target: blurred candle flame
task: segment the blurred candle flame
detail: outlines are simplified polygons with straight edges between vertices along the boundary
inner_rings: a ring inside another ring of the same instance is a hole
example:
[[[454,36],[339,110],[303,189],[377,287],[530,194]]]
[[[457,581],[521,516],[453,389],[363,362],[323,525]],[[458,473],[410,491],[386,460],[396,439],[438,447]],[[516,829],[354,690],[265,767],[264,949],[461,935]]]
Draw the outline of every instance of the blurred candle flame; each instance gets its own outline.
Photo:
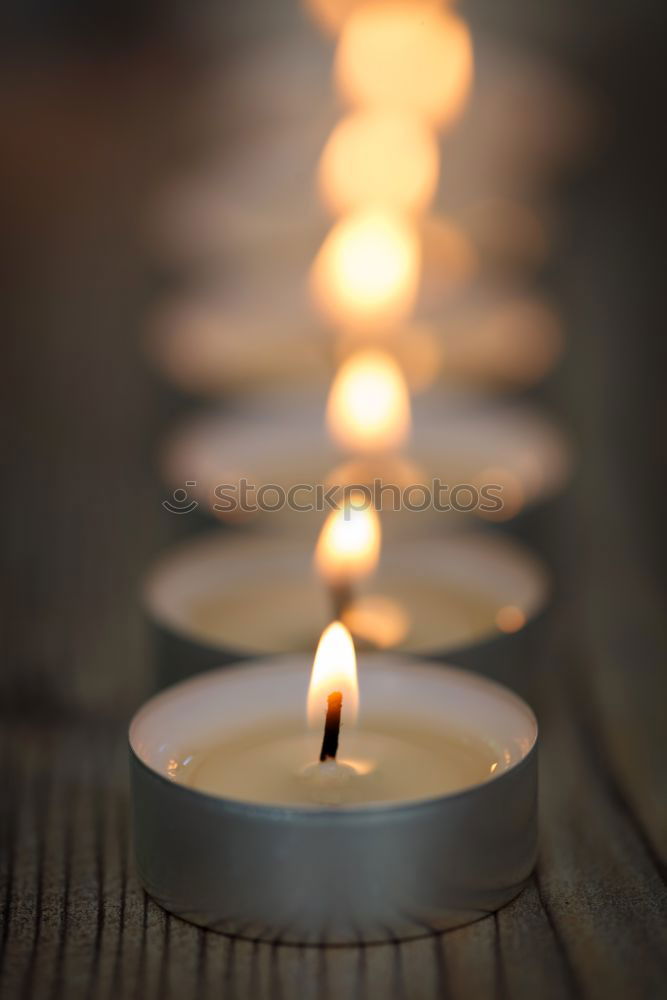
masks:
[[[421,251],[417,232],[407,219],[396,212],[377,208],[369,208],[346,216],[332,228],[318,252],[311,272],[312,290],[317,303],[330,320],[338,324],[378,327],[400,323],[409,313],[416,298],[419,280]]]
[[[369,349],[354,354],[342,364],[334,380],[328,397],[326,418],[329,431],[335,441],[345,449],[358,452],[376,453],[398,449],[408,438],[411,421],[409,394],[402,371],[394,359],[382,351]]]
[[[336,55],[336,77],[340,91],[351,104],[363,106],[389,106],[422,116],[441,125],[454,119],[462,110],[471,85],[473,69],[473,54],[469,30],[463,21],[455,15],[438,9],[437,5],[423,0],[390,0],[382,4],[367,3],[353,10],[342,29]]]
[[[359,698],[355,649],[351,635],[345,626],[337,621],[330,624],[323,632],[318,645],[314,660],[307,699],[307,719],[310,727],[319,729],[323,724],[326,711],[328,695],[335,691],[342,693],[342,717],[345,725],[355,723],[358,714]]]
[[[392,333],[385,334],[382,338],[382,349],[396,360],[403,373],[409,388],[414,393],[419,393],[430,387],[436,380],[440,372],[443,359],[442,333],[428,325],[419,323],[401,327]],[[344,331],[339,336],[335,345],[335,360],[339,363],[360,350],[377,345],[380,338],[360,336],[356,331]]]
[[[378,515],[371,507],[361,508],[366,498],[360,493],[352,493],[349,502],[329,515],[320,533],[315,552],[315,566],[320,575],[330,584],[347,583],[360,580],[370,575],[376,567],[379,559],[381,543],[381,529]]]
[[[355,9],[374,3],[381,4],[387,0],[304,0],[304,5],[318,25],[327,33],[335,36],[339,32],[346,20]],[[419,0],[423,4],[429,3],[437,7],[442,6],[442,0]]]
[[[359,208],[376,205],[407,211],[420,211],[426,208],[434,196],[438,181],[439,163],[438,145],[432,129],[421,119],[401,111],[382,108],[362,110],[347,116],[336,126],[325,147],[319,163],[319,186],[324,201],[333,212],[338,214]]]

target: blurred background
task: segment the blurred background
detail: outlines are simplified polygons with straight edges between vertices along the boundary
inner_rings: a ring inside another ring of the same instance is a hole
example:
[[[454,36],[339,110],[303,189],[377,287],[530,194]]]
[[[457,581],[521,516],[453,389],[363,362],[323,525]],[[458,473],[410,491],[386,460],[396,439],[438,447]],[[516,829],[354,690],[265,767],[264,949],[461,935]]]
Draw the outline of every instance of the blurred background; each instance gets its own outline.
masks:
[[[241,393],[261,390],[275,373],[264,371],[272,329],[307,330],[309,321],[288,274],[304,276],[329,224],[314,190],[318,155],[339,113],[330,83],[333,42],[295,0],[248,0],[244,4],[52,3],[3,4],[0,50],[0,220],[0,312],[3,347],[2,536],[3,564],[1,713],[8,737],[6,819],[12,837],[22,828],[35,850],[39,816],[51,816],[51,798],[23,796],[24,780],[73,789],[108,779],[112,803],[100,806],[103,825],[114,810],[124,817],[124,723],[152,685],[151,660],[138,593],[150,559],[193,525],[160,506],[176,484],[164,482],[158,462],[166,430],[198,407],[200,394],[229,399],[226,371],[240,372]],[[509,378],[514,397],[537,403],[563,429],[573,448],[573,475],[564,492],[527,512],[514,530],[544,556],[556,575],[555,599],[528,689],[546,721],[564,710],[582,726],[591,755],[600,754],[650,853],[665,861],[667,820],[662,771],[665,682],[665,534],[661,489],[665,460],[664,189],[667,170],[663,121],[666,8],[654,2],[471,0],[460,7],[475,40],[476,76],[470,108],[443,147],[440,201],[478,248],[492,305],[527,301],[533,325],[545,333],[546,354],[526,376]],[[229,356],[194,371],[178,334],[184,324],[206,356],[211,310],[228,324]],[[29,960],[15,959],[9,986],[27,982]],[[252,365],[241,353],[235,331],[257,344]],[[44,974],[54,954],[46,946],[34,975]],[[327,371],[319,356],[311,362],[314,381]],[[36,889],[26,875],[25,896],[33,910]],[[84,775],[75,765],[84,751],[92,763]],[[299,354],[307,379],[311,361]]]
[[[227,342],[237,344],[266,299],[271,307],[255,357],[270,354],[270,325],[303,323],[286,269],[302,277],[326,228],[326,217],[314,205],[316,160],[337,114],[329,78],[333,47],[297,3],[251,3],[224,12],[207,3],[185,11],[181,6],[45,4],[5,8],[2,56],[2,327],[5,340],[4,549],[6,564],[4,706],[31,712],[41,703],[131,704],[143,671],[135,649],[140,629],[134,593],[147,558],[186,526],[159,507],[166,489],[156,472],[161,439],[175,416],[194,404],[155,374],[155,343],[179,325],[179,309],[196,308],[223,288]],[[653,596],[659,594],[662,548],[658,479],[663,451],[661,261],[663,153],[657,103],[661,80],[660,11],[655,5],[467,4],[463,11],[475,38],[477,100],[457,131],[465,133],[442,169],[455,210],[485,247],[493,294],[508,286],[547,304],[565,347],[555,369],[541,384],[517,390],[541,398],[573,440],[576,457],[574,485],[547,518],[554,560],[570,559],[571,575],[562,585],[570,598],[592,560],[611,560],[620,603],[629,581],[616,560],[630,546]],[[284,241],[282,233],[300,202],[313,230]],[[483,211],[495,206],[510,212],[515,190],[523,200],[506,223],[484,228]],[[187,359],[157,359],[188,387]],[[265,233],[283,242],[280,260]],[[522,277],[504,281],[512,266]]]

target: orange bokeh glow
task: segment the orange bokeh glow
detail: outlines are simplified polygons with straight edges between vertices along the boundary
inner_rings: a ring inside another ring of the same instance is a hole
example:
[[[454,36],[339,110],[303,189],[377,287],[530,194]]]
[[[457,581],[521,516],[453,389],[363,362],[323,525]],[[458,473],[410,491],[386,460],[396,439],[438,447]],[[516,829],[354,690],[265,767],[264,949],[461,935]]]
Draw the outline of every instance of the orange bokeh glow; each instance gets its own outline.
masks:
[[[410,624],[409,618],[404,608],[393,599],[380,595],[365,595],[354,600],[344,614],[344,622],[355,637],[371,643],[378,648],[385,649],[395,646],[404,640],[409,632]]]
[[[391,356],[379,350],[364,350],[353,355],[342,364],[334,380],[328,397],[326,417],[329,431],[336,443],[346,450],[361,453],[378,453],[398,449],[406,441],[410,431],[411,415],[408,389],[401,369]]]
[[[304,0],[304,5],[318,25],[328,34],[335,35],[339,32],[346,20],[355,9],[374,3],[378,4],[386,2],[386,0]],[[431,0],[433,6],[441,6],[442,0]],[[421,0],[423,4],[427,0]]]
[[[356,655],[351,635],[345,626],[340,622],[333,622],[322,633],[314,659],[307,699],[307,714],[308,724],[312,727],[321,727],[325,716],[328,695],[335,691],[341,692],[343,697],[343,712],[346,725],[355,722],[358,714],[359,697],[357,676]]]
[[[332,228],[317,255],[311,273],[312,290],[317,303],[329,320],[337,324],[375,328],[400,323],[409,313],[416,299],[420,270],[420,243],[414,227],[398,213],[376,209],[369,209],[346,216]]]
[[[325,147],[319,165],[319,185],[323,201],[335,215],[362,207],[376,205],[407,211],[420,211],[426,208],[434,196],[438,180],[439,150],[433,131],[424,121],[404,112],[387,109],[370,109],[356,112],[343,119],[335,129]]]
[[[496,624],[501,631],[508,633],[512,633],[521,629],[526,624],[526,616],[519,608],[513,605],[507,605],[500,608],[496,615]]]
[[[342,95],[352,104],[363,106],[386,106],[420,115],[441,125],[455,118],[462,110],[471,85],[473,70],[473,54],[470,34],[464,22],[456,16],[422,0],[393,0],[383,4],[368,3],[355,9],[346,21],[341,34],[336,55],[336,79]]]
[[[398,363],[403,372],[410,391],[416,393],[423,392],[435,382],[441,370],[443,357],[442,335],[430,326],[422,324],[411,324],[386,334],[381,338],[382,349],[392,356]],[[360,335],[355,331],[343,331],[339,336],[334,347],[334,357],[337,365],[352,354],[371,346],[376,346],[380,341],[380,337]]]

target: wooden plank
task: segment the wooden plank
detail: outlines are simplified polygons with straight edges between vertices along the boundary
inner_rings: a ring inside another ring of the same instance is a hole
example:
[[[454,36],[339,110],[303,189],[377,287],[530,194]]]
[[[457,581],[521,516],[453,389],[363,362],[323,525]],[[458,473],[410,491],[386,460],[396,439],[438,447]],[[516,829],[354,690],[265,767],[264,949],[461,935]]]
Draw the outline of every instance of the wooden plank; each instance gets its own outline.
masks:
[[[579,673],[578,699],[587,700],[590,707],[587,722],[589,738],[598,743],[629,812],[635,815],[663,874],[667,874],[667,799],[664,766],[665,727],[667,696],[667,629],[663,596],[656,582],[640,563],[638,554],[626,539],[611,546],[601,541],[596,576],[588,575],[582,594],[581,622],[586,670]],[[605,586],[597,585],[603,573],[606,578]]]
[[[563,663],[551,662],[551,670],[542,672],[544,686],[540,716],[543,724],[541,794],[542,841],[539,880],[541,898],[565,950],[571,974],[581,994],[594,1000],[625,1000],[628,996],[649,998],[659,995],[667,974],[667,897],[664,884],[633,819],[616,798],[600,759],[589,752],[586,729],[575,701],[568,699],[561,680],[569,661],[563,648]],[[569,663],[573,670],[580,666],[570,650]]]
[[[440,997],[444,1000],[447,996],[446,982],[440,935],[435,935],[398,945],[398,960],[397,977],[401,991],[393,995],[403,997],[407,1000],[429,1000],[434,997]]]
[[[8,833],[11,838],[7,843],[6,858],[4,869],[3,950],[0,977],[3,992],[8,996],[19,996],[29,982],[31,954],[38,934],[35,904],[39,896],[39,881],[35,860],[37,853],[34,795],[30,793],[30,776],[34,777],[37,749],[34,744],[22,746],[20,752],[7,739],[5,749]]]
[[[442,936],[440,943],[444,958],[444,965],[447,987],[447,995],[454,1000],[490,1000],[500,996],[497,973],[498,967],[497,938],[495,919],[491,916],[470,925],[452,931]]]
[[[499,954],[500,976],[505,995],[521,1000],[532,1000],[536,996],[542,1000],[562,1000],[578,996],[577,984],[572,974],[569,957],[544,905],[539,890],[540,870],[519,897],[496,915]]]

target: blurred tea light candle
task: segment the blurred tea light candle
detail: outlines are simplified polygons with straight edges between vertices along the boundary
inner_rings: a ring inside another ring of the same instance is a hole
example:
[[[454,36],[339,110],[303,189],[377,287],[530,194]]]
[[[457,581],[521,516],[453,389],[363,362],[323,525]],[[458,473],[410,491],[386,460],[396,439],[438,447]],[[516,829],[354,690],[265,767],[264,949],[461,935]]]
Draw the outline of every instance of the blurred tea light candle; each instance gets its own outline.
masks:
[[[224,291],[205,291],[200,294],[166,299],[155,313],[145,347],[163,376],[189,392],[213,396],[245,393],[253,389],[325,384],[330,374],[331,343],[323,333],[313,331],[311,313],[297,296],[272,296],[241,307]],[[562,331],[550,304],[537,296],[471,287],[466,296],[449,305],[434,321],[406,325],[382,336],[382,348],[399,362],[412,392],[420,392],[437,381],[442,386],[479,384],[500,390],[534,384],[553,367],[562,351]],[[369,342],[355,330],[338,334],[332,349],[338,363]]]
[[[239,534],[228,531],[210,532],[174,547],[152,567],[145,583],[145,602],[162,683],[177,680],[230,659],[272,653],[294,653],[312,649],[324,624],[331,619],[331,598],[322,582],[341,579],[343,562],[353,598],[342,619],[356,640],[380,649],[398,648],[416,654],[444,654],[453,650],[477,648],[487,657],[510,641],[521,646],[517,636],[507,639],[504,633],[515,633],[533,621],[543,607],[549,591],[549,577],[539,561],[515,542],[487,532],[459,532],[402,539],[393,534],[390,519],[384,516],[390,539],[375,570],[377,538],[372,523],[357,531],[358,550],[341,555],[328,531],[321,531],[314,577],[313,557],[317,535],[304,528],[297,536],[250,531]]]
[[[411,422],[413,429],[401,455],[396,453],[408,436],[405,423],[396,419],[398,411],[405,417],[407,405],[389,408],[386,426],[379,418],[385,404],[377,406],[373,433],[365,433],[351,416],[355,409],[343,405],[344,420],[336,427],[329,421],[347,394],[340,391],[350,370],[345,362],[332,386],[325,424],[321,392],[260,393],[231,408],[207,410],[180,424],[167,439],[163,450],[162,471],[171,489],[182,488],[186,481],[197,483],[187,491],[200,505],[200,511],[225,521],[254,520],[302,534],[308,522],[321,528],[321,515],[310,507],[276,502],[273,493],[261,509],[241,509],[238,504],[242,479],[253,485],[274,484],[286,493],[297,484],[322,484],[344,487],[372,483],[376,477],[403,490],[413,486],[432,490],[435,478],[451,489],[457,484],[480,484],[487,469],[505,469],[501,483],[518,484],[521,495],[520,505],[512,504],[512,515],[556,492],[565,483],[570,467],[570,451],[563,434],[533,407],[462,393],[425,393],[413,401]],[[477,506],[440,511],[432,505],[421,508],[419,519],[408,508],[387,512],[383,526],[387,530],[390,519],[441,525],[465,518],[486,517],[489,512]],[[220,497],[220,484],[231,484],[233,495]],[[305,494],[298,493],[298,505],[308,502]],[[364,415],[365,407],[361,397],[358,413]],[[398,387],[400,398],[406,401],[403,388]]]
[[[326,424],[332,439],[344,450],[359,454],[376,454],[398,450],[408,439],[411,423],[410,399],[406,382],[400,367],[391,355],[379,350],[369,349],[355,352],[341,364],[330,389],[326,410]]]
[[[307,728],[278,721],[265,732],[251,731],[200,750],[192,749],[173,770],[173,777],[199,790],[229,798],[276,804],[328,804],[390,802],[443,794],[487,780],[499,766],[497,751],[482,737],[447,727],[420,730],[410,719],[400,720],[400,705],[386,706],[387,718],[377,717],[358,727],[359,693],[354,645],[346,627],[337,621],[324,630],[315,656],[307,700]],[[323,761],[319,760],[328,699],[332,692],[342,695],[340,753]]]

